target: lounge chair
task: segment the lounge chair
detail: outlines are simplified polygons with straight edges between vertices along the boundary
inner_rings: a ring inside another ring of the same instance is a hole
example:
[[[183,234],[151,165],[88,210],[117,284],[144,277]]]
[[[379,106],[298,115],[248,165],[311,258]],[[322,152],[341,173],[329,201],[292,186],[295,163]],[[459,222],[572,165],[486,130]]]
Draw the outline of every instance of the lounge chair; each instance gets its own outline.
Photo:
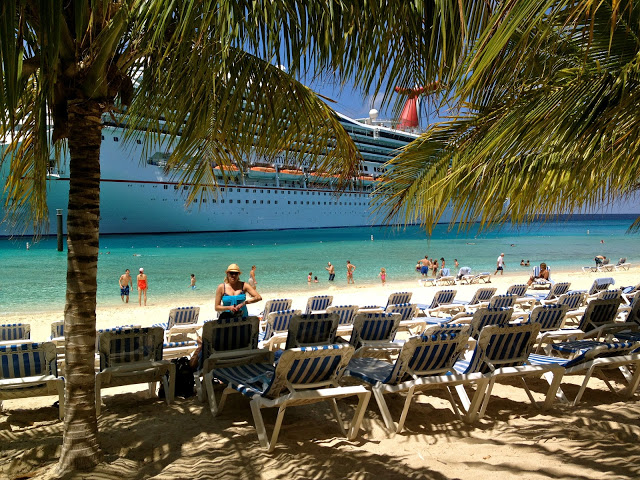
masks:
[[[595,279],[592,285],[588,291],[587,290],[587,295],[591,297],[597,295],[598,293],[609,289],[609,287],[615,285],[615,279],[608,277],[599,278]]]
[[[512,308],[515,306],[516,302],[519,297],[517,295],[508,293],[503,295],[495,295],[490,298],[487,306],[491,308]]]
[[[640,283],[636,284],[638,285],[632,286],[624,287],[620,290],[622,290],[622,296],[625,303],[629,304],[631,303],[631,299],[636,293],[640,292]]]
[[[455,277],[450,274],[450,269],[445,267],[440,270],[439,275],[436,280],[437,285],[455,285],[456,281]]]
[[[471,272],[472,272],[471,268],[467,266],[465,266],[460,268],[457,277],[456,275],[456,280],[461,280],[466,276],[471,276]]]
[[[17,323],[13,324],[6,324],[0,325],[0,342],[5,343],[15,343],[19,341],[26,340],[30,340],[30,324]]]
[[[282,344],[286,343],[287,334],[291,318],[295,315],[301,315],[301,310],[288,309],[290,310],[278,311],[269,313],[267,320],[264,326],[264,331],[259,333],[258,341],[260,342],[261,348],[267,348],[272,351],[280,348]]]
[[[354,352],[353,347],[348,345],[326,345],[313,347],[302,347],[284,351],[275,367],[270,363],[259,363],[214,369],[211,374],[227,385],[221,397],[219,405],[215,405],[215,397],[212,389],[209,395],[213,402],[211,410],[215,417],[223,408],[227,397],[230,393],[240,393],[249,398],[252,413],[260,444],[270,452],[274,450],[286,408],[290,406],[302,405],[330,400],[341,430],[348,440],[352,440],[356,437],[371,394],[362,386],[340,386],[339,382]],[[358,396],[358,403],[347,431],[346,431],[335,399],[349,396]],[[269,441],[261,412],[261,408],[278,407],[278,412],[271,438]]]
[[[527,293],[526,295],[534,298],[538,302],[542,303],[551,301],[568,292],[571,284],[570,282],[558,282],[551,285],[548,293],[544,294],[537,294]]]
[[[422,311],[425,316],[435,316],[443,311],[449,311],[448,307],[454,300],[457,290],[449,289],[444,290],[440,290],[436,292],[430,304],[417,304],[418,309]]]
[[[461,283],[473,284],[486,283],[491,283],[491,276],[490,272],[483,272],[478,274],[469,276],[464,276]]]
[[[396,313],[358,313],[353,320],[353,329],[348,343],[355,348],[355,356],[378,356],[377,353],[382,349],[383,353],[387,353],[389,348],[394,348],[398,349],[402,346],[393,343],[400,324],[401,318],[400,314]]]
[[[514,295],[519,298],[519,297],[523,297],[526,293],[528,286],[527,284],[516,284],[509,287],[508,288],[506,292],[506,295]]]
[[[334,313],[318,313],[316,314],[310,314],[294,315],[290,321],[285,349],[298,348],[305,346],[329,345],[335,343],[336,334],[339,321],[339,316]]]
[[[517,376],[522,379],[529,400],[538,407],[525,381],[526,376],[541,376],[550,373],[553,377],[542,408],[546,409],[550,407],[554,399],[564,373],[564,367],[552,364],[546,365],[533,365],[528,361],[541,326],[535,323],[528,323],[517,325],[490,325],[482,328],[472,355],[469,360],[460,360],[454,366],[457,372],[462,374],[481,373],[487,375],[489,381],[483,403],[478,416],[482,418],[486,411],[494,384],[498,380],[506,377]]]
[[[337,333],[337,335],[349,335],[352,330],[353,326],[353,321],[355,316],[359,309],[358,305],[346,305],[342,306],[332,306],[327,308],[326,312],[338,314],[339,318],[340,318]]]
[[[322,295],[320,296],[313,296],[308,299],[305,311],[305,314],[320,313],[324,313],[331,304],[333,300],[333,297],[328,295]]]
[[[540,265],[535,265],[532,270],[532,275],[534,279],[530,287],[528,288],[537,289],[544,289],[549,288],[555,283],[551,279],[550,274],[551,268],[547,266],[547,271],[549,274],[548,279],[540,278]]]
[[[411,300],[412,292],[396,292],[389,295],[387,303],[385,307],[385,310],[388,306],[392,305],[409,303]]]
[[[198,320],[200,308],[198,307],[190,306],[188,307],[178,307],[170,310],[169,315],[168,322],[154,324],[153,327],[159,327],[164,329],[165,333],[165,342],[172,342],[172,337],[178,335],[183,338],[183,336],[196,333],[202,328],[202,324],[198,324]]]
[[[142,383],[149,383],[149,394],[155,393],[156,382],[163,381],[166,401],[169,405],[173,400],[175,385],[175,364],[168,360],[162,360],[163,348],[164,330],[158,326],[150,328],[124,328],[112,331],[105,331],[99,335],[99,371],[96,375],[96,414],[100,416],[101,406],[101,394],[102,388]]]
[[[625,396],[630,398],[637,389],[640,382],[640,354],[635,353],[640,347],[640,342],[611,342],[607,343],[594,341],[588,342],[583,342],[583,346],[578,355],[571,359],[532,354],[529,359],[532,365],[543,365],[556,364],[565,368],[565,375],[585,375],[581,386],[572,403],[574,407],[580,400],[591,377],[597,373],[611,391],[618,394],[606,376],[606,371],[617,368],[622,372],[627,381]],[[562,402],[568,402],[567,397],[559,387],[558,394]],[[634,374],[628,373],[628,367],[634,367]]]
[[[455,327],[434,327],[427,330],[422,336],[410,338],[403,346],[395,362],[391,363],[372,358],[353,358],[344,374],[370,385],[387,428],[398,433],[402,431],[413,396],[430,389],[442,388],[446,390],[454,412],[460,417],[460,411],[453,397],[450,388],[459,385],[475,385],[475,394],[470,402],[466,393],[461,398],[466,421],[473,421],[480,406],[488,381],[484,375],[479,373],[464,375],[456,373],[453,366],[464,350],[469,333],[466,326]],[[404,406],[397,425],[394,422],[383,395],[407,392],[404,402]]]
[[[469,337],[476,340],[483,328],[489,325],[504,325],[510,322],[513,314],[513,309],[508,307],[481,307],[473,313],[472,317],[464,317],[452,320],[448,325],[459,324],[469,324],[470,326]]]
[[[426,327],[426,323],[424,319],[417,317],[418,307],[416,304],[406,304],[391,305],[384,311],[387,313],[396,313],[400,314],[401,318],[399,329],[399,331],[406,331],[411,332],[412,329],[417,329],[417,333],[421,333]]]
[[[540,325],[540,333],[536,340],[536,353],[543,353],[539,350],[544,350],[544,345],[551,343],[555,340],[565,339],[570,338],[579,339],[584,336],[584,332],[578,328],[574,329],[564,328],[565,317],[568,310],[567,305],[557,304],[551,304],[535,307],[530,314],[522,318],[522,323],[536,323]]]
[[[270,351],[263,349],[258,349],[259,317],[251,316],[244,318],[238,316],[208,321],[204,324],[202,334],[202,349],[198,368],[194,374],[196,392],[199,400],[204,401],[208,395],[208,386],[203,388],[203,382],[212,382],[212,378],[207,376],[213,368],[240,365],[253,362],[271,360]]]
[[[0,403],[0,411],[4,400],[53,395],[58,395],[59,417],[62,421],[64,414],[64,377],[58,377],[56,347],[51,341],[43,343],[30,343],[7,345],[0,346]]]
[[[263,310],[259,316],[263,321],[267,320],[269,314],[273,312],[280,311],[290,310],[292,305],[292,299],[273,299],[267,301],[264,306]]]
[[[494,287],[480,287],[475,292],[472,298],[467,302],[459,300],[452,300],[451,303],[440,305],[438,309],[438,313],[446,313],[448,314],[461,312],[469,309],[468,316],[472,315],[472,311],[482,306],[484,304],[485,306],[498,289]]]

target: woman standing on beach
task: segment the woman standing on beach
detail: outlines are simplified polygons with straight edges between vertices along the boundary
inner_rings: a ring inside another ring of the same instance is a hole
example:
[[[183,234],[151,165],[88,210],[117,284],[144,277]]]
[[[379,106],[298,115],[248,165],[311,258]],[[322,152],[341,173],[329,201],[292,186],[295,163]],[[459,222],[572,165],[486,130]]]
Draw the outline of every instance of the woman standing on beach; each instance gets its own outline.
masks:
[[[386,270],[383,266],[380,270],[379,276],[381,280],[382,285],[385,285],[386,283]]]
[[[235,263],[228,266],[224,282],[219,285],[216,290],[215,303],[215,309],[219,314],[219,318],[224,318],[241,314],[243,318],[248,316],[248,311],[246,306],[251,303],[259,302],[263,299],[252,286],[245,282],[240,281],[239,277],[241,273],[239,266]],[[251,298],[247,300],[247,292]]]
[[[146,274],[144,274],[144,269],[140,267],[137,277],[137,285],[139,297],[139,305],[142,306],[142,297],[144,297],[144,304],[146,307],[147,299],[148,283],[148,279]]]

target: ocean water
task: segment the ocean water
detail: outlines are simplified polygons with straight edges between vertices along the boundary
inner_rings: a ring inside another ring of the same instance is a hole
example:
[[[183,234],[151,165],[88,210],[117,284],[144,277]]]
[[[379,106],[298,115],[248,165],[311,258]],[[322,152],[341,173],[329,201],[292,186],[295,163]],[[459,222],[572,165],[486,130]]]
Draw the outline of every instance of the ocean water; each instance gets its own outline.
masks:
[[[594,265],[594,255],[606,255],[614,264],[621,256],[636,264],[640,259],[640,237],[625,233],[635,216],[582,217],[515,228],[508,224],[501,228],[478,233],[477,229],[461,232],[440,224],[430,238],[419,227],[395,228],[348,228],[218,233],[195,233],[156,235],[110,235],[101,237],[98,267],[98,306],[117,305],[120,301],[118,278],[128,267],[135,280],[139,267],[144,267],[149,279],[149,301],[205,301],[213,298],[215,288],[223,279],[227,264],[238,263],[243,271],[242,279],[247,280],[251,265],[257,265],[258,289],[263,296],[284,291],[309,291],[313,294],[322,292],[327,286],[326,262],[332,262],[336,268],[335,286],[346,285],[346,260],[356,265],[355,279],[358,284],[379,283],[380,267],[386,267],[388,281],[415,280],[420,277],[415,270],[416,262],[426,255],[438,259],[444,257],[453,274],[456,257],[461,266],[470,266],[475,273],[495,270],[496,258],[501,252],[505,253],[506,270],[527,273],[531,269],[519,266],[521,258],[535,265],[544,260],[555,271],[578,271],[582,265]],[[34,244],[32,238],[0,238],[0,262],[3,279],[0,283],[0,314],[29,311],[55,310],[64,306],[66,283],[66,252],[56,252],[56,237],[47,237]],[[191,272],[198,278],[196,291],[189,288]],[[310,271],[320,282],[310,286],[306,283]],[[131,301],[137,301],[137,290],[132,290]]]

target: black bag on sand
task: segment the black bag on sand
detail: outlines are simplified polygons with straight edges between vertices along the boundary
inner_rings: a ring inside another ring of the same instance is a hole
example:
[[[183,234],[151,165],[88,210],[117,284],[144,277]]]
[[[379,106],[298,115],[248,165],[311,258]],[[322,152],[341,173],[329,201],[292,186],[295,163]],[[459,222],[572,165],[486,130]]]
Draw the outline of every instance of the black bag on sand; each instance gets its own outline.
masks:
[[[189,359],[187,356],[171,360],[176,366],[175,396],[179,396],[185,398],[191,397],[195,395],[195,382],[192,368],[191,368]],[[165,398],[164,385],[161,384],[158,394],[158,398]]]

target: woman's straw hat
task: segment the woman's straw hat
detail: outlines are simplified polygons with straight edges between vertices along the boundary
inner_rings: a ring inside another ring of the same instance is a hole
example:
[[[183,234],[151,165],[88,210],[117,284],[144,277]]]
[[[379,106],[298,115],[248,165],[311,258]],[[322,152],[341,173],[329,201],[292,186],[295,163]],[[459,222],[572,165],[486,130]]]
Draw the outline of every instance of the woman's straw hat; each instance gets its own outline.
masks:
[[[226,273],[232,272],[236,272],[240,274],[242,273],[238,265],[234,263],[229,265],[226,271]]]

